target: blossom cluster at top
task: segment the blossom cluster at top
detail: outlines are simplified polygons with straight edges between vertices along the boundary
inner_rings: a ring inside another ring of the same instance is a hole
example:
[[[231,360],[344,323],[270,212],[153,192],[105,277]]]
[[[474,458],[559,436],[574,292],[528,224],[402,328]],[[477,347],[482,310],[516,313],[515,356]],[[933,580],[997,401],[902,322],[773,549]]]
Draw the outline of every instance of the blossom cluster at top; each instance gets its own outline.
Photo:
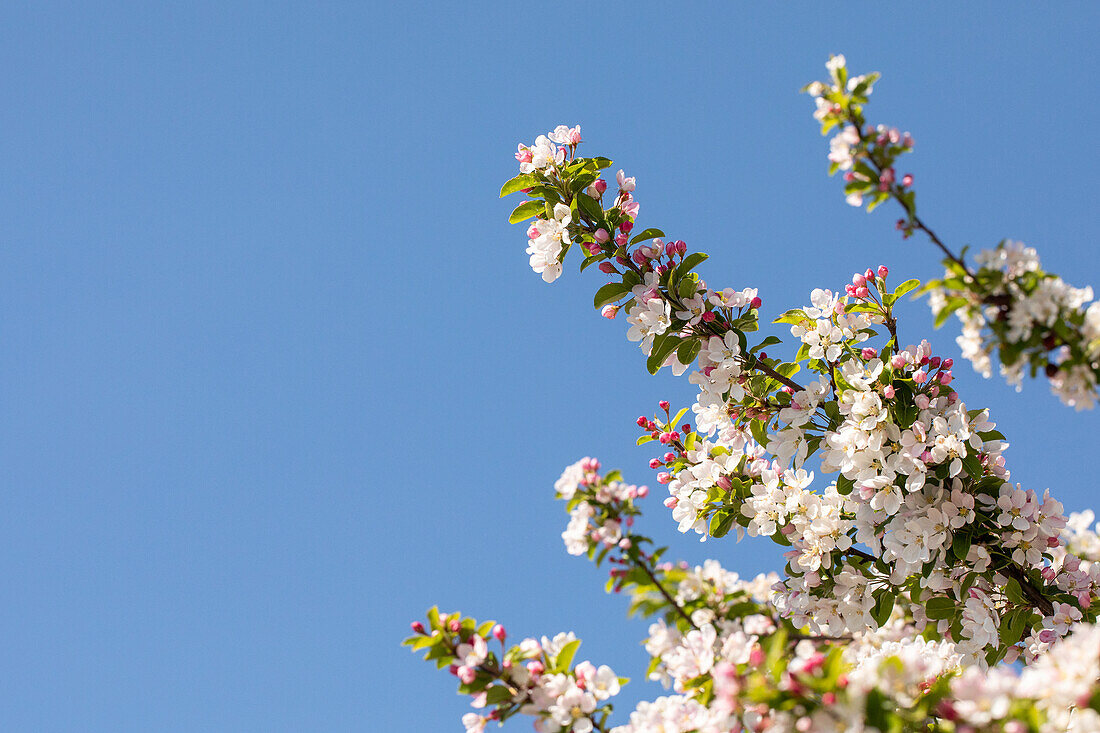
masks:
[[[882,125],[872,126],[866,123],[863,111],[878,75],[849,76],[844,56],[833,56],[827,64],[830,80],[813,82],[804,89],[813,96],[823,135],[836,128],[828,154],[830,174],[843,170],[848,203],[859,206],[869,196],[868,211],[891,198],[900,204],[906,215],[896,223],[905,237],[921,230],[942,250],[947,271],[943,279],[925,285],[938,327],[954,312],[962,322],[962,334],[957,340],[964,354],[986,378],[992,374],[992,352],[999,352],[1001,373],[1018,388],[1026,368],[1032,377],[1042,371],[1049,379],[1053,392],[1066,404],[1081,410],[1095,406],[1097,379],[1100,374],[1100,306],[1094,308],[1092,288],[1072,288],[1060,278],[1042,270],[1035,250],[1014,242],[1006,242],[976,255],[974,269],[960,255],[954,254],[918,216],[911,174],[897,175],[895,165],[900,155],[913,149],[912,135]]]

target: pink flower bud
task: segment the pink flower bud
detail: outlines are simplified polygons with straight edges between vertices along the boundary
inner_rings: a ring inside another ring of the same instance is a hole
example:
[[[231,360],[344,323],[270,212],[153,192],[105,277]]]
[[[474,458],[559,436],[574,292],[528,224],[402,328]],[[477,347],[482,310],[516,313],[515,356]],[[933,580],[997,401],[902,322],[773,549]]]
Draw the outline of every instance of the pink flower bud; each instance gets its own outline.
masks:
[[[877,351],[872,348],[868,347],[862,349],[861,354],[862,358],[866,360],[874,359],[877,355]]]
[[[949,358],[948,359],[944,359],[941,365],[944,370],[950,370],[953,366],[953,360]]]
[[[891,386],[893,385],[889,385],[883,388],[883,392],[884,396],[888,399],[892,399],[895,395],[895,389]]]
[[[618,272],[612,263],[608,262],[602,262],[598,265],[598,269],[602,272],[606,274],[615,274]]]
[[[904,367],[906,363],[906,361],[904,357],[900,355],[894,355],[891,359],[891,366],[895,369],[900,369]]]
[[[916,371],[913,375],[913,381],[917,384],[922,384],[926,382],[927,378],[927,374],[923,368]]]
[[[750,307],[755,309],[759,309],[762,304],[762,300],[758,297],[754,297],[750,303]]]
[[[499,641],[503,642],[506,637],[506,632],[504,627],[500,624],[496,624],[493,628],[491,633],[494,638]]]
[[[926,409],[929,407],[930,401],[927,395],[919,394],[915,396],[914,400],[917,405],[920,409]]]
[[[707,311],[702,314],[702,321],[709,323],[714,321],[716,317],[712,311]]]
[[[652,469],[656,469],[662,465],[663,465],[661,460],[655,457],[656,458],[651,459],[648,466]]]
[[[533,660],[526,665],[529,673],[535,676],[541,675],[545,668],[541,661],[537,660]]]
[[[759,645],[753,647],[750,653],[749,660],[749,665],[754,668],[759,668],[764,662],[766,657],[762,649]]]
[[[852,278],[852,285],[857,289],[866,285],[866,280],[863,275],[856,273]]]
[[[637,494],[639,498],[644,498],[648,495],[649,491],[648,487],[644,485],[638,487]]]
[[[663,505],[667,508],[674,508],[678,503],[678,498],[671,496],[662,501]]]
[[[608,185],[604,179],[600,178],[595,181],[593,185],[597,192],[602,195],[607,189]]]
[[[626,246],[628,242],[628,238],[625,233],[621,233],[616,236],[614,240],[617,246]]]
[[[725,490],[730,490],[732,487],[732,482],[728,477],[724,476],[720,476],[715,480],[716,485]]]
[[[941,361],[939,357],[933,357],[928,361],[929,365],[934,369],[939,367]]]
[[[659,408],[666,411],[670,410],[670,402],[663,400],[659,402]]]
[[[424,627],[422,623],[418,621],[411,624],[411,628],[414,633],[420,634],[424,634]]]
[[[858,287],[855,292],[856,297],[861,299],[865,299],[869,297],[869,291],[867,287]]]
[[[471,684],[476,678],[476,669],[472,667],[464,665],[458,668],[457,675],[462,682],[466,684]]]
[[[628,550],[632,545],[631,541],[627,538],[623,538],[618,542],[618,547],[623,550]]]
[[[869,281],[873,280],[875,276],[875,271],[868,267],[864,274],[864,278]]]
[[[632,258],[636,264],[641,265],[646,264],[647,259],[644,253],[640,250],[636,250],[633,255]]]
[[[662,484],[666,484],[671,481],[671,477],[669,473],[665,472],[661,472],[657,474],[657,479],[658,483]]]
[[[589,255],[595,255],[601,252],[601,247],[599,243],[593,242],[587,242],[582,244],[582,246]]]
[[[938,376],[939,382],[945,386],[950,384],[953,380],[953,376],[951,372],[941,372]]]
[[[880,265],[877,270],[877,276],[884,279],[888,277],[889,271],[886,265]]]
[[[601,313],[602,316],[608,319],[614,319],[616,316],[618,311],[618,307],[614,305],[607,305],[602,308]]]
[[[648,418],[644,416],[639,416],[636,421],[637,424],[642,427],[646,427],[648,422]]]
[[[633,228],[633,222],[629,220],[626,220],[619,224],[619,230],[624,234],[628,234]]]
[[[449,627],[451,632],[456,633],[461,630],[461,623],[458,619],[454,619],[450,621]]]
[[[904,187],[908,187],[912,186],[914,178],[911,174],[905,174],[902,179],[902,184]]]

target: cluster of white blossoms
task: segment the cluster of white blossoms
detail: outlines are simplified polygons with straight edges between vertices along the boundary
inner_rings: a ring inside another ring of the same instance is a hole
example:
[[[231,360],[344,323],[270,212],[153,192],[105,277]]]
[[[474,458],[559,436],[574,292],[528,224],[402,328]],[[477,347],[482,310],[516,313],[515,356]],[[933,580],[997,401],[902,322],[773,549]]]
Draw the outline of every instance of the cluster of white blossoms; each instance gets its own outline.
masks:
[[[574,146],[581,142],[580,125],[570,128],[564,125],[558,125],[554,131],[537,137],[533,145],[518,144],[515,156],[522,174],[529,174],[536,171],[544,172],[565,162],[566,158],[566,147]]]
[[[539,733],[591,733],[594,729],[593,717],[607,713],[606,701],[620,692],[621,680],[607,665],[595,666],[587,660],[567,669],[580,642],[572,632],[562,632],[551,638],[527,638],[498,657],[489,651],[488,641],[478,634],[460,635],[453,652],[455,663],[451,669],[465,685],[474,685],[479,679],[484,682],[472,691],[471,706],[479,711],[492,704],[498,708],[488,715],[476,712],[466,713],[461,720],[468,733],[481,733],[490,721],[500,719],[500,709],[535,717],[534,726]],[[493,636],[503,643],[504,630],[498,625],[493,628]],[[431,639],[442,636],[438,629],[428,636],[422,627],[419,632]]]
[[[570,519],[566,529],[561,535],[567,551],[570,555],[582,555],[597,547],[628,549],[631,543],[624,536],[624,526],[628,527],[633,521],[635,499],[642,498],[648,494],[648,488],[625,483],[599,474],[600,462],[588,456],[565,468],[555,485],[556,497],[570,503]]]
[[[544,281],[550,283],[557,279],[562,272],[561,255],[563,246],[570,243],[568,227],[571,221],[571,213],[569,207],[559,203],[554,206],[554,217],[550,219],[538,218],[528,228],[529,243],[526,251],[530,256],[530,265],[535,272],[541,274]]]
[[[850,298],[815,289],[810,306],[784,315],[809,358],[827,365],[829,372],[791,395],[789,405],[778,412],[779,427],[763,446],[732,421],[743,408],[745,370],[736,335],[710,336],[699,351],[700,369],[689,378],[701,388],[694,409],[698,434],[671,473],[657,477],[669,485],[668,505],[681,532],[692,530],[705,538],[714,532],[716,510],[736,510],[738,535],[770,536],[792,548],[787,554],[789,574],[774,602],[797,626],[807,625],[814,633],[837,635],[874,627],[895,601],[909,604],[922,624],[932,623],[944,634],[953,631],[958,653],[975,663],[999,643],[1001,623],[1024,603],[1003,593],[1010,574],[1038,570],[1049,585],[1074,596],[1086,608],[1100,589],[1100,572],[1058,549],[1065,521],[1059,501],[1009,483],[1002,451],[1008,446],[985,411],[969,411],[951,388],[951,361],[935,357],[927,340],[891,354],[862,346],[885,317],[872,309],[852,310]],[[1057,604],[1022,625],[1025,637],[1005,653],[1031,659],[1049,649],[1081,615],[1078,608]],[[907,589],[961,600],[935,619],[923,615],[923,603],[906,597]],[[824,472],[840,476],[822,490],[813,488],[814,474],[801,467],[814,443]],[[836,412],[829,422],[826,407]]]
[[[520,708],[521,713],[537,716],[534,726],[539,733],[557,733],[562,730],[574,733],[591,733],[594,727],[592,717],[600,703],[619,693],[620,689],[619,679],[607,665],[597,667],[588,662],[581,662],[571,674],[559,673],[540,677],[537,685],[529,691],[529,701]]]
[[[1005,241],[994,248],[981,251],[975,258],[979,269],[973,278],[961,277],[958,272],[948,269],[943,280],[931,290],[929,303],[934,314],[943,319],[953,311],[962,323],[962,333],[956,340],[963,354],[984,377],[992,375],[992,352],[1000,350],[1000,373],[1019,390],[1026,369],[1046,371],[1053,392],[1066,404],[1082,410],[1093,407],[1096,400],[1096,375],[1100,365],[1100,302],[1094,301],[1092,287],[1075,288],[1056,276],[1043,271],[1036,250],[1019,242]]]

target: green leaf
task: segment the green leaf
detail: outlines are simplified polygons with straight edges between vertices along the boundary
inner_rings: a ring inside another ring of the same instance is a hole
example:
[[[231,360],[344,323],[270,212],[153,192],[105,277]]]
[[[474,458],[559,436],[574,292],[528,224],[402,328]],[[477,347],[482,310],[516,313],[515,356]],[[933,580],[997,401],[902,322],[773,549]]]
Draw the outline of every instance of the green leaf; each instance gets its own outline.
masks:
[[[979,457],[974,453],[968,453],[965,457],[961,459],[963,467],[967,474],[973,478],[979,478],[982,473],[982,467]]]
[[[666,236],[662,230],[655,228],[647,228],[638,234],[630,240],[630,245],[634,245],[654,238]]]
[[[609,167],[613,164],[612,160],[602,157],[587,158],[586,160],[592,164],[595,169],[602,170]]]
[[[967,304],[966,300],[960,297],[948,297],[943,308],[936,313],[934,321],[934,328],[938,328],[943,325],[950,316],[956,311]]]
[[[894,291],[893,295],[897,298],[899,298],[917,288],[921,285],[920,281],[916,279],[909,279],[899,285]]]
[[[502,187],[500,193],[501,198],[517,191],[533,187],[540,182],[532,174],[521,174],[507,181]]]
[[[1016,578],[1009,578],[1007,583],[1005,585],[1005,592],[1010,601],[1017,604],[1022,604],[1026,603],[1020,584]]]
[[[701,348],[701,341],[697,338],[692,338],[681,343],[677,349],[677,358],[681,364],[690,365],[693,363]]]
[[[631,292],[631,290],[624,283],[618,282],[612,282],[601,287],[594,296],[594,308],[600,308],[605,305],[615,302]]]
[[[750,431],[754,439],[758,443],[763,447],[766,447],[768,442],[768,436],[765,424],[760,419],[755,419],[750,422]]]
[[[775,336],[768,336],[758,344],[750,349],[750,353],[755,353],[760,350],[772,345],[782,343],[781,339]]]
[[[732,527],[735,519],[735,514],[728,511],[718,511],[711,517],[710,526],[710,535],[715,538],[720,538],[726,535]]]
[[[961,562],[965,562],[967,556],[972,542],[972,535],[968,532],[960,531],[956,531],[953,536],[952,541],[952,554]]]
[[[839,475],[836,481],[837,492],[842,495],[849,495],[852,491],[854,487],[854,481],[842,475]]]
[[[895,603],[895,595],[886,589],[879,589],[873,593],[876,601],[871,613],[872,617],[880,627],[886,624],[890,617]]]
[[[779,317],[773,321],[773,323],[780,324],[788,324],[795,325],[800,324],[808,320],[808,318],[803,310],[799,309],[792,309],[787,311]]]
[[[951,618],[955,614],[956,608],[955,603],[952,599],[942,596],[938,596],[927,599],[926,610],[927,616],[931,619],[938,620]]]
[[[564,646],[557,656],[552,670],[556,673],[565,672],[569,670],[574,656],[582,641],[578,639],[570,642]]]
[[[681,343],[681,339],[675,334],[667,332],[656,338],[650,355],[647,360],[647,369],[652,374],[656,374],[664,363],[668,356]]]
[[[509,700],[513,699],[513,693],[506,687],[502,685],[495,685],[486,689],[486,698],[485,700],[487,705],[494,705]]]
[[[681,277],[709,258],[707,254],[700,252],[695,252],[685,256],[681,262],[676,266],[677,276]]]
[[[576,195],[576,200],[581,211],[591,219],[597,222],[602,222],[604,218],[604,211],[601,206],[596,200],[584,193],[580,193]]]
[[[544,204],[540,201],[526,201],[515,208],[509,217],[509,223],[518,223],[534,217],[544,210]]]

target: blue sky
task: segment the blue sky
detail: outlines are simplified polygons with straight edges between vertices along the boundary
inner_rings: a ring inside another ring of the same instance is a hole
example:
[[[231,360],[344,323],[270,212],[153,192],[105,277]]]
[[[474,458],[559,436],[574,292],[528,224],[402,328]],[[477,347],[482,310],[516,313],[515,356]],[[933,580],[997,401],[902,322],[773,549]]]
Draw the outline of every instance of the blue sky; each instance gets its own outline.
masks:
[[[711,255],[703,274],[713,286],[760,287],[767,314],[803,303],[812,287],[838,287],[857,269],[886,262],[899,279],[939,274],[932,246],[896,237],[887,208],[870,216],[845,205],[800,86],[822,75],[829,52],[845,52],[854,71],[881,70],[870,117],[913,131],[918,150],[910,159],[922,216],[952,245],[990,246],[1005,236],[1025,240],[1073,284],[1100,284],[1095,238],[1098,7],[1094,4],[931,3],[891,10],[879,4],[758,6],[743,4],[555,3],[545,5],[426,3],[374,4],[7,4],[0,12],[0,166],[0,467],[5,478],[0,496],[0,728],[7,730],[457,731],[464,706],[451,681],[398,646],[410,622],[432,604],[502,621],[517,637],[573,628],[586,641],[580,653],[637,680],[623,694],[625,706],[660,689],[642,681],[644,623],[623,623],[624,600],[603,595],[601,573],[560,548],[565,517],[550,488],[563,465],[594,454],[638,483],[652,481],[632,420],[664,397],[684,405],[693,397],[686,380],[649,376],[622,323],[602,320],[589,307],[599,274],[572,270],[549,287],[527,268],[522,227],[511,226],[495,191],[515,171],[514,146],[560,123],[582,124],[585,153],[606,155],[637,177],[642,226],[657,226]],[[1073,414],[1033,382],[1020,394],[959,365],[957,386],[971,406],[988,405],[1013,445],[1007,454],[1016,481],[1053,489],[1071,511],[1094,502],[1097,413]],[[771,545],[682,539],[655,498],[643,526],[691,562],[713,555],[745,575],[778,567]],[[955,354],[951,330],[934,333],[924,304],[908,307],[903,331]]]

